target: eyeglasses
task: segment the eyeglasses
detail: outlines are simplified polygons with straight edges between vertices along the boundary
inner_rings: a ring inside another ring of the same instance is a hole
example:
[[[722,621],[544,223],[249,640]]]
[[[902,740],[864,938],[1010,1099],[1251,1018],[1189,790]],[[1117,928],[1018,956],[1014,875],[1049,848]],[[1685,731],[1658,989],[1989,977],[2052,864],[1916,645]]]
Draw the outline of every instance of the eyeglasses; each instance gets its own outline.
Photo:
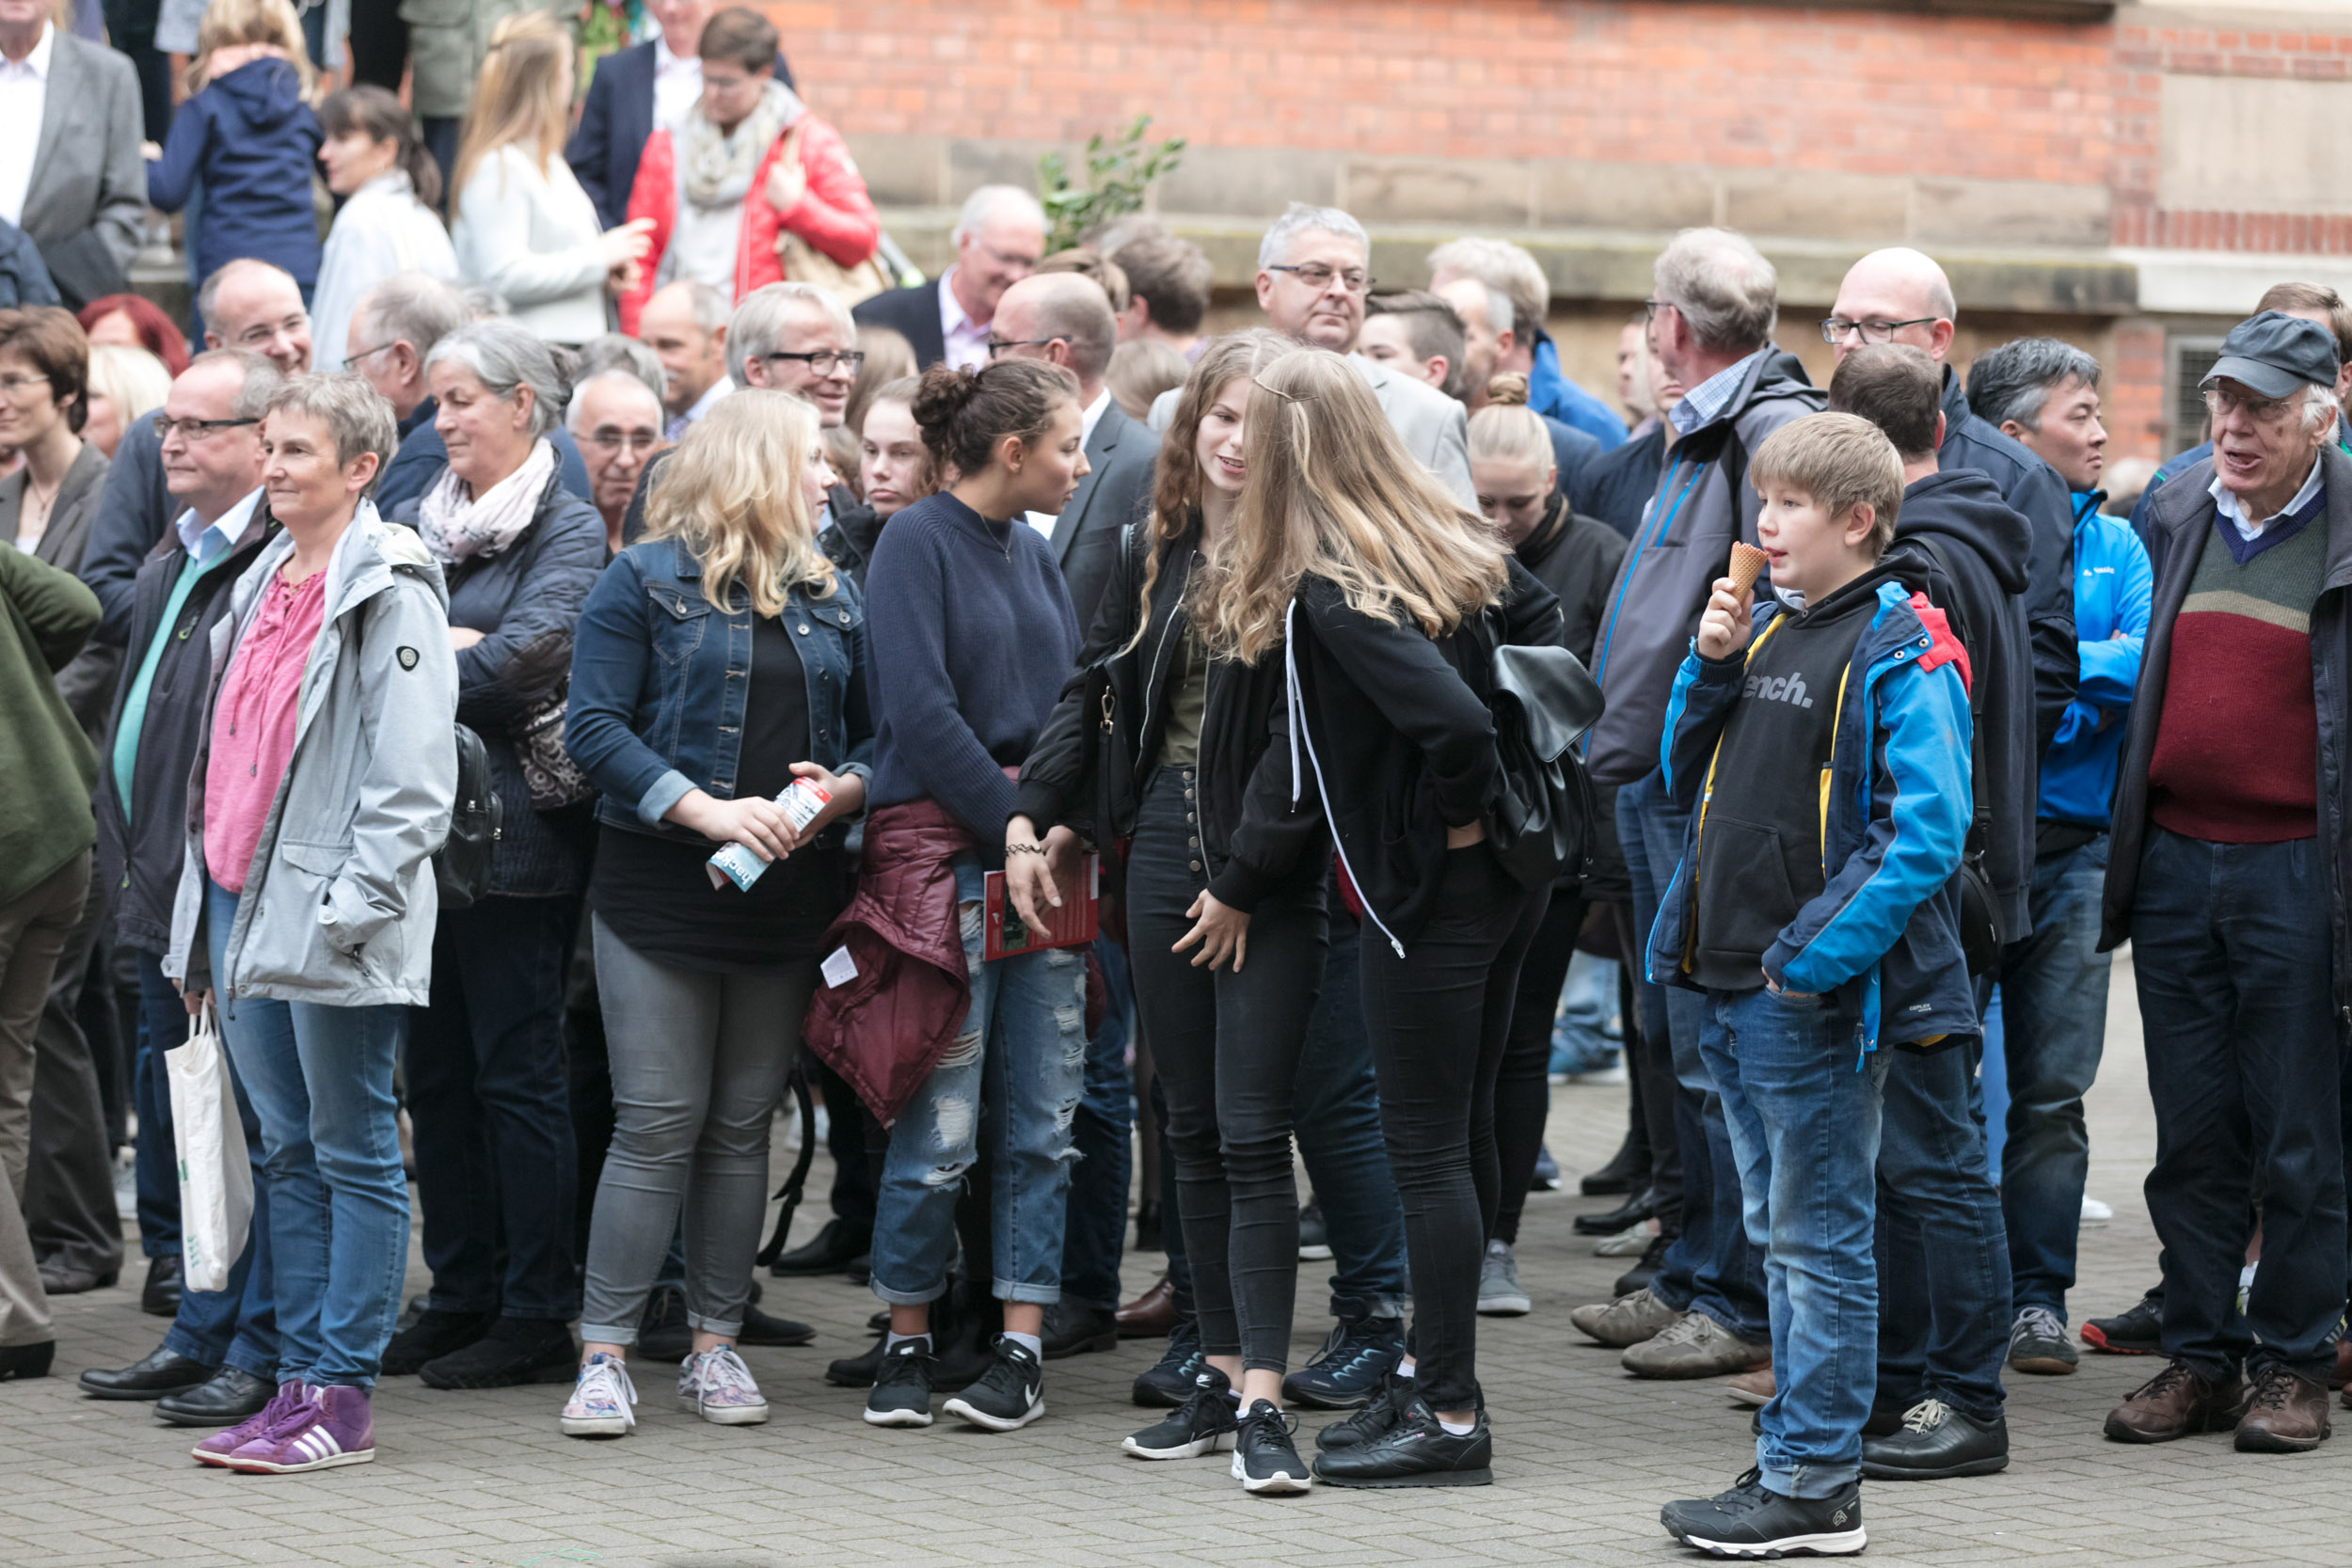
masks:
[[[2232,412],[2241,412],[2256,423],[2267,426],[2281,423],[2300,407],[2299,400],[2251,397],[2217,386],[2202,391],[2201,398],[2209,413],[2217,420]]]
[[[341,361],[342,369],[347,372],[353,372],[362,361],[399,345],[400,340],[393,340],[345,356]]]
[[[12,397],[30,388],[52,385],[48,376],[12,374],[0,376],[0,392]]]
[[[660,437],[657,433],[644,430],[624,431],[608,427],[599,427],[583,438],[587,444],[602,451],[649,452],[660,444]]]
[[[208,420],[186,419],[177,420],[159,414],[154,425],[162,441],[168,442],[176,433],[189,442],[219,431],[231,428],[260,424],[259,417],[236,419]]]
[[[1000,266],[1024,273],[1031,271],[1039,264],[1040,257],[1000,251],[985,245],[977,245],[977,248]]]
[[[1267,266],[1266,271],[1292,273],[1303,283],[1317,291],[1328,288],[1336,277],[1346,292],[1353,294],[1366,294],[1378,281],[1363,268],[1334,269],[1325,263],[1311,262],[1303,264],[1275,264]]]
[[[1030,340],[1001,340],[991,336],[986,344],[989,358],[994,360],[1009,350],[1024,346],[1041,346],[1058,341],[1068,341],[1066,338],[1057,337]]]
[[[771,352],[761,356],[765,361],[796,360],[805,362],[813,373],[819,377],[829,377],[844,367],[853,375],[867,357],[863,351],[842,351],[821,350],[807,352]]]
[[[1911,325],[1931,325],[1941,318],[1931,317],[1895,322],[1878,321],[1852,321],[1835,317],[1821,320],[1820,326],[1824,341],[1833,345],[1840,343],[1850,336],[1856,336],[1863,344],[1883,345],[1891,342],[1896,332]]]

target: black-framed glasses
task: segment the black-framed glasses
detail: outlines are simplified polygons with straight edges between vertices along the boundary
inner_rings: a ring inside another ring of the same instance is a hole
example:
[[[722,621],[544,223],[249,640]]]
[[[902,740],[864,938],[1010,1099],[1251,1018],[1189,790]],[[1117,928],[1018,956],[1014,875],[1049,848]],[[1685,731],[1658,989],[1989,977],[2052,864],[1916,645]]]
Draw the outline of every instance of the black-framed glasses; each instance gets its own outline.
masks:
[[[1941,318],[1933,317],[1894,322],[1881,321],[1855,321],[1833,317],[1820,321],[1820,325],[1824,341],[1833,345],[1845,341],[1850,335],[1858,335],[1860,342],[1868,345],[1882,345],[1891,342],[1895,332],[1912,325],[1931,325]]]
[[[1646,298],[1642,301],[1645,311],[1645,321],[1654,321],[1657,312],[1662,309],[1673,308],[1671,302],[1654,298]]]
[[[625,430],[610,427],[599,427],[581,438],[585,443],[602,451],[626,451],[631,452],[649,452],[660,445],[661,437],[658,433],[646,430]]]
[[[820,350],[805,352],[774,351],[762,356],[764,361],[795,360],[806,363],[813,373],[820,377],[834,374],[838,368],[846,367],[853,375],[867,357],[863,351],[852,350],[845,351]]]
[[[992,336],[987,341],[986,347],[989,359],[994,360],[1009,350],[1024,346],[1041,346],[1069,340],[1063,337],[1052,337],[1030,340],[1001,340]]]
[[[392,340],[345,356],[341,360],[342,369],[347,372],[353,372],[365,360],[398,345],[401,340]]]
[[[187,419],[175,420],[167,416],[158,415],[155,426],[161,440],[167,442],[175,433],[191,441],[225,429],[257,425],[261,422],[259,417],[212,420]]]
[[[1314,290],[1321,291],[1337,279],[1346,292],[1355,294],[1366,294],[1378,281],[1363,268],[1335,269],[1324,263],[1311,262],[1302,264],[1270,264],[1263,270],[1289,273]]]

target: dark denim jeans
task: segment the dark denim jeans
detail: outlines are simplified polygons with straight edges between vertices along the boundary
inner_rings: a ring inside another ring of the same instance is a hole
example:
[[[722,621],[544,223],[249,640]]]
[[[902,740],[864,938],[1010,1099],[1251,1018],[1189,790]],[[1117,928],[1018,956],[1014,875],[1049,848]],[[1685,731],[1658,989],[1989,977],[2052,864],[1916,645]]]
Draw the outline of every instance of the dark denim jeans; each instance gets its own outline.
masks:
[[[2327,1374],[2345,1298],[2346,1202],[2340,1100],[2344,1044],[2331,1002],[2332,933],[2326,877],[2315,840],[2233,846],[2188,839],[2152,826],[2142,857],[2130,928],[2157,1132],[2157,1153],[2144,1191],[2165,1258],[2164,1350],[2208,1376],[2222,1376],[2240,1362],[2280,1364],[2314,1380]],[[2236,1284],[2252,1218],[2248,1194],[2260,1188],[2263,1257],[2242,1319],[2233,1310]]]
[[[1681,1228],[1649,1290],[1668,1307],[1700,1311],[1744,1340],[1760,1343],[1770,1332],[1761,1251],[1751,1242],[1743,1224],[1740,1165],[1729,1137],[1724,1107],[1699,1043],[1708,1007],[1704,994],[1677,986],[1660,986],[1663,1006],[1645,1011],[1661,1014],[1671,1049],[1677,1084],[1675,1125],[1681,1167]],[[1653,773],[1617,794],[1618,829],[1632,884],[1636,953],[1641,952],[1658,917],[1661,896],[1681,858],[1690,816],[1667,801],[1659,774]]]
[[[1062,1294],[1074,1303],[1108,1311],[1120,1305],[1120,1276],[1132,1172],[1133,1080],[1126,1059],[1135,998],[1126,951],[1108,937],[1098,937],[1093,951],[1104,976],[1106,1002],[1102,1025],[1088,1044],[1083,1095],[1071,1130],[1078,1159],[1071,1174],[1064,1226]]]
[[[1858,1021],[1829,998],[1783,997],[1761,988],[1749,992],[1708,992],[1701,1049],[1722,1096],[1740,1173],[1745,1233],[1764,1259],[1776,1392],[1762,1409],[1756,1452],[1765,1487],[1783,1496],[1812,1498],[1832,1497],[1859,1476],[1863,1428],[1873,1401],[1880,1275],[1873,1258],[1873,1164],[1881,1141],[1881,1087],[1888,1072],[1887,1052],[1872,1053],[1857,1066]]]
[[[2065,1295],[2074,1283],[2080,1212],[2087,1174],[2089,1146],[2083,1101],[2101,1062],[2111,961],[2097,950],[2109,838],[2103,833],[2084,845],[2037,860],[2031,890],[2032,933],[2005,951],[2001,985],[2009,1101],[1999,1189],[2008,1238],[2013,1309],[2042,1306],[2066,1322]]]
[[[180,993],[160,970],[161,955],[137,950],[136,966],[140,989],[141,1019],[134,1074],[134,1101],[139,1125],[135,1147],[134,1178],[142,1251],[149,1259],[178,1255],[182,1249],[175,1142],[164,1053],[185,1041],[190,1024]]]

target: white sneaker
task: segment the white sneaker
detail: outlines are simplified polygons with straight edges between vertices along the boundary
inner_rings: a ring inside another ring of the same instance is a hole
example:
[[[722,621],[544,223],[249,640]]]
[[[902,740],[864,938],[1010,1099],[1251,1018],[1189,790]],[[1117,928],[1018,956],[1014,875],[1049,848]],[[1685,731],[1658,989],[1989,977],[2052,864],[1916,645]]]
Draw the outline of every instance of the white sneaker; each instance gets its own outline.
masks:
[[[734,1347],[722,1344],[705,1353],[690,1354],[681,1365],[676,1396],[681,1408],[716,1425],[761,1424],[769,1420],[769,1405]]]
[[[2080,1224],[2090,1226],[2103,1225],[2112,1220],[2114,1212],[2110,1205],[2087,1196],[2081,1200]]]
[[[634,1429],[633,1406],[637,1397],[622,1360],[600,1351],[580,1368],[574,1390],[560,1418],[559,1426],[564,1434],[582,1437],[625,1435]]]

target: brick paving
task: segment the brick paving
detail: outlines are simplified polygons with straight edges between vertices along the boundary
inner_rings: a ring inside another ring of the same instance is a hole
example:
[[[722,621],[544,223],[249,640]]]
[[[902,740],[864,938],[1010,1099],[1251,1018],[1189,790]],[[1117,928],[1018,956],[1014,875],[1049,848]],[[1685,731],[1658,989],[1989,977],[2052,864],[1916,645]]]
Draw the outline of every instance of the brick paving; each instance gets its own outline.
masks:
[[[1146,1465],[1123,1457],[1116,1440],[1143,1422],[1127,1399],[1128,1381],[1159,1352],[1151,1340],[1052,1365],[1048,1417],[1018,1435],[990,1436],[945,1421],[928,1430],[879,1432],[858,1421],[859,1396],[822,1384],[824,1362],[863,1347],[871,1297],[841,1281],[770,1282],[768,1307],[820,1325],[817,1347],[746,1353],[775,1412],[763,1428],[714,1429],[676,1411],[662,1365],[645,1365],[638,1433],[616,1443],[574,1442],[556,1433],[559,1387],[441,1394],[399,1378],[378,1392],[378,1461],[301,1478],[240,1477],[198,1466],[184,1453],[195,1434],[157,1425],[142,1406],[84,1401],[71,1376],[85,1366],[122,1364],[152,1349],[163,1324],[139,1315],[132,1284],[58,1303],[59,1376],[0,1387],[0,1565],[54,1568],[155,1562],[188,1568],[272,1563],[469,1565],[581,1562],[670,1568],[764,1568],[789,1563],[1135,1565],[1250,1561],[1339,1568],[1389,1563],[1664,1563],[1690,1560],[1655,1525],[1661,1500],[1717,1490],[1748,1463],[1747,1415],[1712,1384],[1645,1385],[1567,1327],[1568,1307],[1602,1296],[1622,1260],[1597,1258],[1568,1235],[1568,1217],[1597,1203],[1562,1193],[1531,1199],[1519,1255],[1534,1314],[1481,1325],[1482,1366],[1499,1440],[1492,1488],[1247,1498],[1216,1461]],[[1872,1563],[1953,1565],[2020,1561],[2177,1568],[2260,1563],[2341,1564],[2352,1558],[2336,1503],[2352,1442],[2296,1457],[2238,1456],[2220,1436],[2142,1449],[2102,1441],[2101,1416],[2153,1363],[2089,1355],[2074,1377],[2011,1379],[2012,1467],[1995,1478],[1866,1488]],[[2153,1278],[2154,1245],[2137,1187],[2154,1143],[2126,965],[2116,974],[2107,1073],[2091,1099],[2092,1193],[2116,1208],[2112,1224],[2085,1233],[2076,1314],[2119,1311]],[[1557,1088],[1550,1144],[1569,1169],[1608,1157],[1623,1121],[1622,1088]],[[1157,1256],[1136,1255],[1126,1268],[1131,1288],[1150,1283]],[[1305,1318],[1294,1355],[1306,1356],[1327,1325]],[[1320,1267],[1305,1266],[1301,1306],[1320,1304]]]

